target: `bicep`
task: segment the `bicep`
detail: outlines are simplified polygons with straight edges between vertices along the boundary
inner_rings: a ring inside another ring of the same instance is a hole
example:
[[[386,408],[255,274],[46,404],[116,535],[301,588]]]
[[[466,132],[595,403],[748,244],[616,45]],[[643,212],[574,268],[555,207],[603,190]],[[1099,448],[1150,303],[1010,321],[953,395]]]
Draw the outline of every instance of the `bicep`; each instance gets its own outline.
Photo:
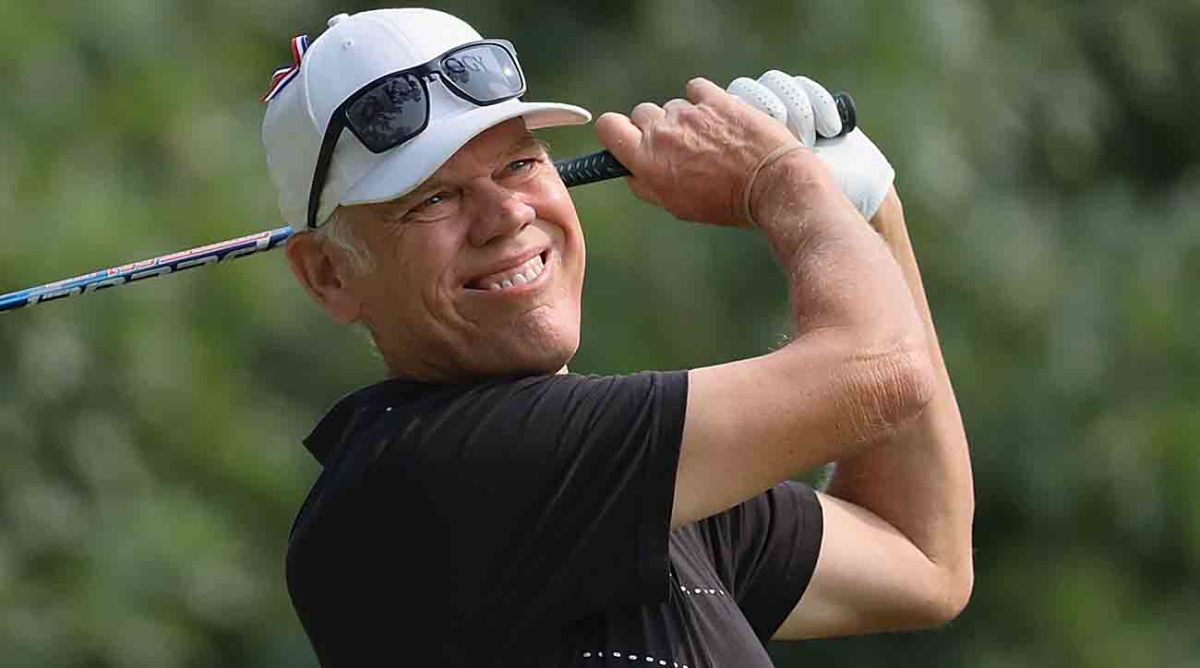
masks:
[[[723,511],[804,470],[844,457],[857,445],[876,438],[913,412],[912,369],[906,356],[888,350],[873,352],[838,330],[818,330],[768,355],[689,371],[688,392],[675,489],[672,526],[680,526]]]
[[[866,509],[826,494],[818,494],[824,520],[824,535],[813,576],[801,599],[774,635],[774,640],[796,640],[928,627],[945,621],[943,611],[947,606],[945,580],[937,567],[899,531]]]

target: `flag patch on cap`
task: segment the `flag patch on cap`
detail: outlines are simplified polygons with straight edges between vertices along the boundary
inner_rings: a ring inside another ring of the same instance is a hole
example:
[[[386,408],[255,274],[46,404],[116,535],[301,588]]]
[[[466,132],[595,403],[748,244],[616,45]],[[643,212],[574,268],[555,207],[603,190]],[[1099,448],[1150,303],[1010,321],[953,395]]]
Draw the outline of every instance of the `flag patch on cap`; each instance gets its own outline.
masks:
[[[268,89],[262,98],[263,102],[268,103],[293,80],[298,74],[303,56],[309,46],[309,38],[305,33],[292,38],[290,44],[293,60],[293,64],[289,66],[278,68],[272,75]]]

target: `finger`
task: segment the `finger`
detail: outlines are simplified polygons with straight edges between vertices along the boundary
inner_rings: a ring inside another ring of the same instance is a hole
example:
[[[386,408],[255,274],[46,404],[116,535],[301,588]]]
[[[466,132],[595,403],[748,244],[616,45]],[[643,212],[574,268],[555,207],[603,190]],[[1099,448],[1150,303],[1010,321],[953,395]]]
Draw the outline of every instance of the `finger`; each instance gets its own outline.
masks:
[[[805,90],[811,103],[815,118],[815,128],[818,135],[827,138],[835,137],[842,131],[842,123],[836,101],[827,89],[808,77],[796,76],[793,80]]]
[[[787,122],[787,111],[784,105],[777,96],[761,84],[751,79],[744,77],[739,77],[729,84],[728,93],[782,123]]]
[[[786,124],[791,132],[807,146],[812,147],[816,140],[816,131],[814,123],[814,111],[806,90],[790,76],[778,70],[770,70],[762,75],[757,81],[777,97],[786,110]]]
[[[693,107],[694,105],[687,101],[679,98],[674,98],[664,103],[662,108],[668,117],[678,113],[680,110]]]
[[[685,97],[694,104],[706,103],[718,106],[728,103],[728,96],[725,91],[708,79],[701,77],[690,79],[685,88]]]
[[[638,149],[642,140],[642,131],[627,117],[622,114],[612,112],[608,112],[601,115],[597,120],[595,126],[597,136],[600,142],[618,161],[635,174],[640,163]]]
[[[629,117],[633,124],[645,132],[650,125],[662,119],[665,115],[663,109],[656,104],[651,102],[643,102],[634,107]]]

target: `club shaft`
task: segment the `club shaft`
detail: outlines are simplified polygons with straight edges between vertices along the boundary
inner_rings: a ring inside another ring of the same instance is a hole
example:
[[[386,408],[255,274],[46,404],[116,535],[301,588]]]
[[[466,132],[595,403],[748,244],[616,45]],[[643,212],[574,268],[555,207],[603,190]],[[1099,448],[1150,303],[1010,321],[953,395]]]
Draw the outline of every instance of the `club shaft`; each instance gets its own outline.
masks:
[[[0,295],[0,313],[46,302],[102,290],[271,250],[284,244],[294,232],[286,226],[250,235],[77,276]],[[631,173],[606,150],[554,162],[565,185],[571,187],[627,176]],[[835,97],[843,123],[843,135],[853,130],[856,125],[856,115],[853,100],[845,93],[837,93]]]
[[[294,231],[285,226],[250,235],[93,272],[0,295],[0,313],[46,302],[120,286],[201,266],[205,266],[271,250],[284,244]],[[557,161],[555,165],[567,186],[572,187],[623,176],[629,173],[606,150],[574,158]]]

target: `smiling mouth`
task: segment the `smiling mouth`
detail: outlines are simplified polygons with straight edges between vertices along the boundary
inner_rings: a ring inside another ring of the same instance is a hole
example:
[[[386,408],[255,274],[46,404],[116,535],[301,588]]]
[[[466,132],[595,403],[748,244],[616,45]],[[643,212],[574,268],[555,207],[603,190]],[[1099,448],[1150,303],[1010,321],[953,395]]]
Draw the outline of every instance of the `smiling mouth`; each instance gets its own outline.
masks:
[[[465,285],[465,289],[481,291],[495,292],[522,287],[537,280],[546,271],[550,251],[546,250],[539,254],[532,257],[517,267],[488,275],[474,280]]]

